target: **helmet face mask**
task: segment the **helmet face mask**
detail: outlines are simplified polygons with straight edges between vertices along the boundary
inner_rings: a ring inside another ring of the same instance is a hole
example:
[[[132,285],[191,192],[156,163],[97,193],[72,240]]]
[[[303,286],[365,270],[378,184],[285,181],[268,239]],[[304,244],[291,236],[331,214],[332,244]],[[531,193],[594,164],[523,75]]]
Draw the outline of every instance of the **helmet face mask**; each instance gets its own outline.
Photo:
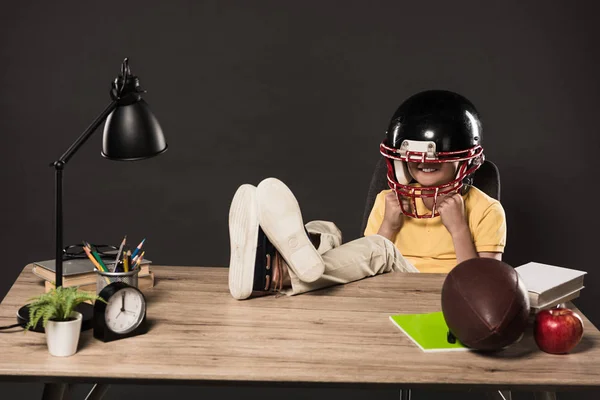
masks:
[[[437,90],[418,93],[402,103],[392,118],[386,137],[380,146],[380,152],[386,159],[388,167],[387,179],[389,187],[394,190],[403,214],[415,218],[432,218],[438,216],[437,208],[439,196],[455,193],[465,194],[470,185],[472,175],[484,161],[483,149],[479,143],[481,138],[481,124],[477,112],[472,104],[465,98],[455,93]],[[407,163],[439,164],[459,162],[455,177],[446,182],[433,186],[415,185]],[[434,204],[429,211],[418,212],[417,199],[432,199]]]

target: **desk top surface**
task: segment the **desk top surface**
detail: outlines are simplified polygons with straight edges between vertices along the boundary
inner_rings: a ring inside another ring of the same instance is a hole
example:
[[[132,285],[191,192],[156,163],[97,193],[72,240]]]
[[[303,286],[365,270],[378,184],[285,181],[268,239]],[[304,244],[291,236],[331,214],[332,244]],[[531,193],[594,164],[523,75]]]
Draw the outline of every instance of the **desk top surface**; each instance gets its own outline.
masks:
[[[96,382],[128,380],[137,382],[178,381],[229,383],[256,383],[360,385],[398,384],[435,387],[458,385],[531,389],[570,389],[600,387],[600,332],[584,317],[585,337],[572,354],[560,356],[546,354],[537,349],[529,330],[521,342],[493,355],[485,355],[472,352],[424,353],[387,319],[390,314],[432,312],[441,310],[439,298],[444,275],[391,273],[340,286],[291,297],[270,295],[237,302],[229,295],[227,283],[227,268],[211,268],[152,266],[156,279],[155,288],[144,290],[148,303],[149,334],[107,343],[94,339],[91,330],[82,333],[77,354],[67,358],[53,357],[48,353],[44,335],[33,332],[0,332],[0,377],[5,380],[60,380]],[[27,265],[0,306],[0,326],[16,323],[15,313],[27,300],[43,291],[43,285]]]

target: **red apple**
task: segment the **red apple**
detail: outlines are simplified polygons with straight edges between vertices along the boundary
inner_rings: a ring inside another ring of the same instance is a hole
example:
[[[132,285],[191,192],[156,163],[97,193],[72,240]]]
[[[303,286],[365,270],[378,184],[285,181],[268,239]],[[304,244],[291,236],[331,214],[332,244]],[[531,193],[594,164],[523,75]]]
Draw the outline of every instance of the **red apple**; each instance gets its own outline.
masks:
[[[580,316],[575,312],[567,308],[559,307],[540,311],[536,316],[534,326],[534,337],[537,345],[542,351],[553,354],[565,354],[570,352],[580,341],[583,335],[583,322]]]

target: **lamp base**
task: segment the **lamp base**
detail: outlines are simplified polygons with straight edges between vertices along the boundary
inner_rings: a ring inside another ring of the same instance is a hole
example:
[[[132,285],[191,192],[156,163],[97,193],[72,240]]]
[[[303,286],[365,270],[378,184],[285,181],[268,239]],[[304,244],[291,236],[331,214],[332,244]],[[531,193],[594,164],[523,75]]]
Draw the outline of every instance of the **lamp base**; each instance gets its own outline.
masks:
[[[93,305],[86,303],[80,303],[74,310],[82,314],[82,320],[81,331],[85,331],[92,328],[93,310],[94,309]],[[17,322],[24,328],[29,322],[29,305],[25,305],[18,310],[17,315]],[[46,332],[40,320],[35,327],[28,329],[31,331],[42,333]]]

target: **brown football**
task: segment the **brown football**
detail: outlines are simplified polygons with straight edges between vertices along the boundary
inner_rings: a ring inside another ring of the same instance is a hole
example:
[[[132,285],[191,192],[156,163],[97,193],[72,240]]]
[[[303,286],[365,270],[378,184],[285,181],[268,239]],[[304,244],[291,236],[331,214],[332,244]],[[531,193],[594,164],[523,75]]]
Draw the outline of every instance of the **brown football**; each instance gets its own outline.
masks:
[[[446,278],[442,287],[441,302],[443,315],[451,333],[466,346],[479,350],[499,350],[516,342],[521,338],[527,326],[530,305],[527,289],[517,273],[510,265],[498,260],[480,257],[464,261],[453,268]]]

